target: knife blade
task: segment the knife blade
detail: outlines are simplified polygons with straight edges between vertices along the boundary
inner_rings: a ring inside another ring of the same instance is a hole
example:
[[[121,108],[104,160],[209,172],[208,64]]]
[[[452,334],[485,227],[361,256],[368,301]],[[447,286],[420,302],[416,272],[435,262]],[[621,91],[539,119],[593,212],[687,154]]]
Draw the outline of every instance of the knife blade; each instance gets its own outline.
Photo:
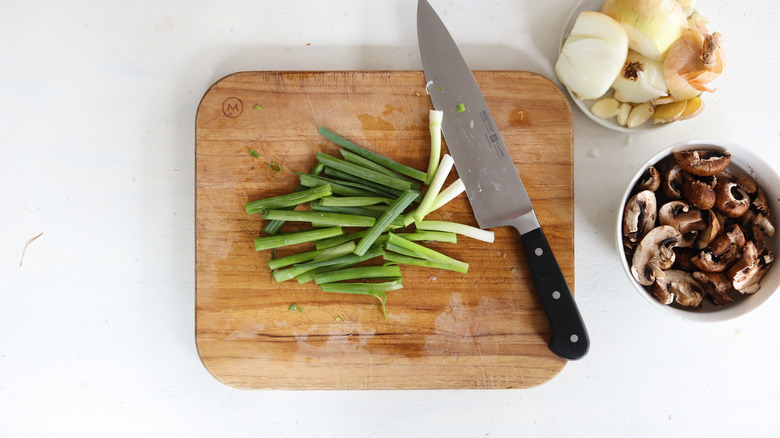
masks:
[[[428,91],[434,108],[444,112],[443,135],[459,176],[464,183],[469,201],[480,228],[511,226],[517,229],[533,280],[535,290],[551,327],[551,334],[548,346],[552,352],[566,359],[575,360],[581,358],[588,352],[590,343],[587,331],[573,296],[539,223],[531,201],[479,87],[457,45],[439,16],[426,0],[418,0],[417,20],[418,42]]]

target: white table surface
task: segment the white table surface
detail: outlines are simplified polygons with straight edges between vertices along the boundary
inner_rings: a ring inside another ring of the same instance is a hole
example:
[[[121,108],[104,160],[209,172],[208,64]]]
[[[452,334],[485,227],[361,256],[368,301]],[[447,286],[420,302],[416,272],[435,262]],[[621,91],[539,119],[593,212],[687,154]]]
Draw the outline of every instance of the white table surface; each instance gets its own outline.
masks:
[[[728,65],[702,116],[651,134],[631,137],[602,129],[574,108],[576,295],[592,339],[591,353],[542,386],[524,390],[404,391],[241,391],[220,384],[201,366],[194,343],[194,125],[196,107],[209,86],[228,73],[249,70],[420,70],[416,33],[416,1],[111,1],[5,1],[0,16],[0,313],[0,436],[282,436],[286,437],[535,436],[769,436],[775,434],[780,393],[779,296],[748,315],[722,324],[697,324],[678,321],[650,307],[622,275],[612,235],[622,188],[639,165],[661,148],[686,139],[710,137],[747,145],[780,169],[779,8],[770,0],[742,2],[700,0],[699,8],[725,37]],[[552,78],[560,30],[575,1],[433,1],[473,69],[530,70]],[[20,267],[24,244],[42,232],[28,247]]]

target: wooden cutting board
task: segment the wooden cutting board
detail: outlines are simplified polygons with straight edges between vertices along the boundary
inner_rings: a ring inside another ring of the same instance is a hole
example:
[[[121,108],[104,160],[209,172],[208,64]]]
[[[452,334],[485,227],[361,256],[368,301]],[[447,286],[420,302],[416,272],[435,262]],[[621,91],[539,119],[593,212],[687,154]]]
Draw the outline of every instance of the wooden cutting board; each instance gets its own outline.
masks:
[[[385,72],[241,72],[221,79],[205,93],[196,117],[196,343],[203,365],[220,381],[233,387],[252,389],[333,389],[524,388],[542,384],[558,374],[567,362],[548,351],[549,326],[535,294],[518,237],[514,229],[498,228],[493,245],[460,236],[457,244],[430,244],[434,248],[471,265],[467,274],[403,266],[403,289],[388,293],[386,321],[374,297],[325,293],[312,284],[274,283],[267,265],[271,251],[255,252],[252,240],[261,234],[263,220],[244,213],[245,202],[291,192],[298,184],[295,172],[308,172],[314,167],[316,150],[339,156],[338,147],[317,134],[319,124],[363,146],[421,170],[426,170],[430,144],[428,114],[431,105],[422,71]],[[555,85],[542,76],[522,71],[487,71],[474,73],[529,193],[541,224],[573,291],[574,284],[572,118],[566,97]],[[477,225],[464,194],[430,217]],[[277,257],[310,247],[306,245],[278,250]],[[304,312],[288,310],[295,302]],[[446,184],[456,179],[455,171]]]

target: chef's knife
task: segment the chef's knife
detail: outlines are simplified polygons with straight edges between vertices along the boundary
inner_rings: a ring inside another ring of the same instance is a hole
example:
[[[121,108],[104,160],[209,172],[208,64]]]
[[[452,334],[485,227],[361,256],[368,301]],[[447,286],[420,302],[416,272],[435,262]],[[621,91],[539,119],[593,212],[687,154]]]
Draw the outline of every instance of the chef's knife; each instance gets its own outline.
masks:
[[[464,183],[468,197],[479,226],[484,229],[503,226],[513,226],[519,231],[522,244],[533,279],[534,286],[551,327],[551,337],[548,345],[551,351],[565,359],[580,359],[589,350],[589,338],[581,316],[568,285],[540,226],[529,197],[499,132],[477,83],[459,49],[440,18],[426,0],[418,0],[417,25],[419,47],[427,86],[434,108],[444,112],[442,129],[447,146],[454,160],[458,175]]]

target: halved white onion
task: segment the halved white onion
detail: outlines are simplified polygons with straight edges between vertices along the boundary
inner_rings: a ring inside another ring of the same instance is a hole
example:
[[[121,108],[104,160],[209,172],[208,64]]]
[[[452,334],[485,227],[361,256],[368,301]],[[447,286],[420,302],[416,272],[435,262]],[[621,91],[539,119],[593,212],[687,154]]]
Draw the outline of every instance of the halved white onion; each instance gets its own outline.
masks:
[[[579,15],[571,32],[569,37],[587,37],[601,39],[613,43],[618,50],[625,52],[628,50],[628,39],[626,38],[625,31],[620,24],[610,17],[599,12],[589,11],[584,11]]]
[[[648,102],[668,94],[667,86],[664,71],[664,66],[662,62],[653,60],[630,49],[623,67],[612,85],[615,91],[614,95],[616,99],[622,102],[641,103]]]
[[[565,42],[555,66],[556,73],[561,82],[578,97],[584,99],[593,99],[602,96],[610,87],[623,65],[628,51],[628,39],[622,27],[611,18],[598,12],[586,11],[578,16],[570,36]]]
[[[602,96],[611,86],[623,65],[625,58],[625,54],[618,51],[613,44],[604,40],[592,38],[583,38],[571,42],[567,41],[555,66],[555,70],[561,82],[580,98],[585,99],[593,99]]]

